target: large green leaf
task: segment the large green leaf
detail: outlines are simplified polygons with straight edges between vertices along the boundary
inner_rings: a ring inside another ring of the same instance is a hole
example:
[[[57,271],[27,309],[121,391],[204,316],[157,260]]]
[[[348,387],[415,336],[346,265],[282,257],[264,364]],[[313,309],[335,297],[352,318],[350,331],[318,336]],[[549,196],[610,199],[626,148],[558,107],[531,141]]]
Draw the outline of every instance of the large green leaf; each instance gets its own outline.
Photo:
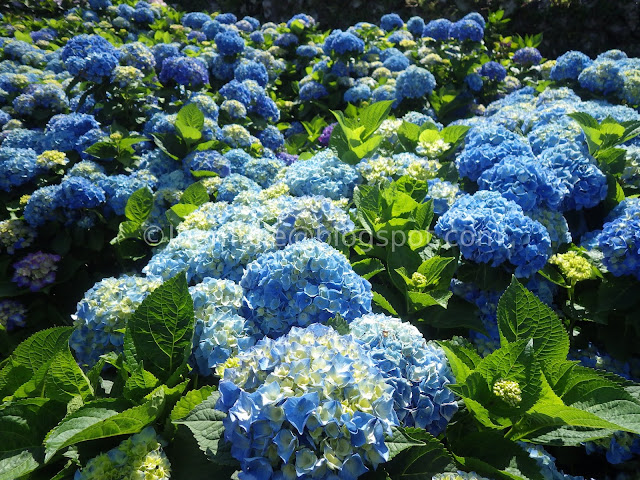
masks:
[[[181,124],[195,129],[199,131],[203,129],[204,123],[204,114],[200,110],[195,104],[188,104],[180,109],[177,115],[176,125]]]
[[[394,480],[415,480],[429,478],[433,475],[443,472],[457,470],[455,463],[452,457],[440,441],[424,430],[413,428],[407,428],[404,433],[414,440],[422,442],[423,445],[412,447],[402,451],[395,456],[394,461],[385,465],[387,471]]]
[[[129,198],[125,207],[125,216],[130,220],[140,225],[147,219],[151,212],[153,207],[153,195],[148,187],[142,187],[134,192]]]
[[[557,315],[517,281],[514,277],[510,285],[500,299],[498,305],[498,325],[500,332],[501,344],[512,343],[524,339],[533,339],[533,347],[536,357],[541,363],[543,367],[556,361],[562,361],[566,359],[569,349],[569,338]]]
[[[453,373],[456,383],[464,383],[466,379],[482,360],[475,350],[465,346],[462,346],[450,341],[439,341],[438,343],[444,351],[446,355]]]
[[[209,202],[210,199],[206,187],[203,186],[201,182],[195,182],[187,188],[181,196],[180,203],[185,204],[189,204],[199,206],[205,203]]]
[[[425,443],[412,437],[402,428],[396,427],[392,427],[392,435],[385,437],[385,443],[389,449],[389,461],[404,451],[413,447],[425,446]]]
[[[89,380],[74,359],[69,349],[68,345],[63,345],[53,356],[48,366],[44,366],[36,373],[35,377],[43,378],[44,382],[44,391],[47,397],[60,401],[67,402],[77,396],[86,399],[93,396],[94,392]]]
[[[360,119],[365,129],[363,137],[365,139],[375,133],[382,123],[389,115],[393,102],[392,100],[386,100],[384,101],[377,102],[368,106],[360,111]]]
[[[44,458],[44,447],[40,446],[36,446],[28,448],[5,452],[0,453],[0,480],[14,480],[29,474],[40,466]]]
[[[42,441],[46,433],[58,423],[59,419],[63,417],[66,411],[65,405],[46,398],[32,398],[11,401],[2,405],[0,416],[0,452],[4,452],[42,445]]]
[[[180,398],[172,410],[169,418],[173,421],[177,421],[187,417],[190,412],[197,406],[203,402],[212,395],[216,388],[212,386],[206,386],[199,389],[190,391],[184,396]]]
[[[90,440],[128,434],[138,433],[147,425],[153,422],[161,412],[165,401],[164,390],[160,389],[146,402],[136,407],[126,408],[129,404],[120,399],[100,400],[89,403],[67,416],[60,424],[50,431],[45,440],[46,453],[45,461],[49,461],[57,452],[66,447]]]
[[[167,380],[179,368],[186,363],[191,350],[191,341],[194,325],[193,302],[189,293],[185,274],[182,273],[168,280],[146,297],[129,321],[127,325],[138,361],[143,361],[146,369],[162,381]]]
[[[215,409],[215,405],[220,395],[217,391],[211,394],[208,398],[198,405],[185,417],[179,420],[173,420],[173,423],[187,426],[192,432],[200,447],[214,463],[222,465],[234,465],[237,463],[230,453],[230,444],[224,441],[224,431],[223,420],[227,414]]]

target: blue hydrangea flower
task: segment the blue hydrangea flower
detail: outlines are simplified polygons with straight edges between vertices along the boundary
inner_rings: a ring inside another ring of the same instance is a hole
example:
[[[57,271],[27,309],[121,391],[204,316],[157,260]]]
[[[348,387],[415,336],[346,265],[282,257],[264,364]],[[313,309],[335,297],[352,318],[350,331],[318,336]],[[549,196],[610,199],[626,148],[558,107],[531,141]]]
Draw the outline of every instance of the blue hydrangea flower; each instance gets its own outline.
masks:
[[[245,48],[245,43],[241,36],[236,32],[232,30],[225,30],[216,34],[214,39],[219,53],[225,56],[232,56],[243,52]],[[217,21],[219,21],[218,16]]]
[[[415,16],[410,18],[407,22],[407,29],[415,38],[421,37],[425,28],[425,24],[424,19],[418,16]]]
[[[245,292],[243,311],[245,317],[254,321],[262,332],[273,337],[279,336],[287,332],[291,326],[305,326],[319,322],[323,323],[339,313],[347,322],[370,311],[372,296],[370,283],[354,272],[346,257],[328,245],[314,239],[309,239],[294,243],[281,250],[264,254],[248,266],[240,283]]]
[[[232,202],[238,194],[245,192],[249,192],[252,194],[256,194],[261,191],[261,187],[253,180],[243,175],[237,174],[232,174],[225,178],[224,178],[217,190],[217,198],[219,201]]]
[[[110,77],[114,68],[118,65],[121,54],[114,46],[101,36],[81,34],[70,39],[62,49],[61,54],[61,58],[67,69],[72,75],[81,77],[87,80],[100,83],[105,79]]]
[[[369,86],[364,84],[357,84],[350,88],[344,93],[343,98],[345,102],[357,105],[359,102],[369,100],[371,99],[372,94],[371,90]]]
[[[585,68],[579,75],[578,80],[582,87],[592,92],[601,93],[605,95],[619,92],[623,86],[623,81],[619,74],[619,67],[618,62],[611,60],[600,60]]]
[[[380,27],[384,30],[388,32],[394,29],[399,29],[403,28],[404,24],[403,20],[399,15],[394,13],[389,13],[391,14],[386,14],[381,17],[380,22]]]
[[[513,62],[521,65],[526,66],[538,65],[542,59],[542,56],[537,48],[533,47],[524,47],[517,50],[514,54],[512,58]]]
[[[121,53],[120,64],[122,65],[135,67],[143,72],[151,72],[156,65],[156,59],[152,51],[147,46],[140,42],[135,42],[131,43],[126,43],[119,49]]]
[[[573,144],[562,144],[542,152],[540,160],[548,165],[555,171],[556,175],[568,189],[568,193],[562,204],[562,210],[577,210],[594,207],[607,197],[607,182],[606,177],[598,168],[595,160],[586,153],[579,147]]]
[[[58,194],[59,198],[58,203],[66,208],[73,209],[94,208],[106,201],[105,193],[102,188],[83,177],[75,177],[71,176],[64,179],[61,183],[61,188]]]
[[[162,67],[159,77],[160,81],[165,85],[173,83],[194,89],[196,89],[210,82],[206,64],[201,60],[196,58],[176,56],[178,57],[170,57],[163,60]]]
[[[235,69],[234,72],[235,79],[241,82],[245,80],[254,80],[262,87],[266,87],[269,80],[268,72],[266,68],[262,63],[254,61],[241,61]]]
[[[480,191],[472,195],[468,195],[460,198],[454,204],[436,223],[435,231],[438,236],[448,242],[457,244],[462,255],[466,259],[481,263],[489,263],[494,267],[507,262],[515,268],[515,275],[519,277],[528,277],[543,267],[551,254],[551,241],[548,233],[542,225],[526,216],[518,204],[503,197],[498,192]]]
[[[486,23],[484,19],[480,13],[476,12],[470,12],[463,17],[463,20],[471,20],[475,22],[479,25],[484,29],[486,25]]]
[[[473,20],[469,19],[462,19],[452,24],[450,28],[449,34],[451,38],[461,41],[470,40],[476,42],[481,42],[484,36],[484,31],[483,27]]]
[[[540,209],[534,209],[536,210],[525,211],[525,214],[534,220],[540,222],[547,230],[550,236],[553,251],[557,252],[559,247],[564,244],[572,243],[572,237],[566,218],[558,210]]]
[[[370,354],[387,379],[387,383],[393,386],[394,409],[402,426],[424,429],[436,436],[442,432],[458,408],[454,395],[446,386],[455,382],[443,350],[434,343],[427,343],[417,328],[398,319],[381,314],[368,314],[354,320],[350,325],[351,335],[370,347]]]
[[[477,92],[481,90],[483,86],[483,81],[481,75],[475,73],[471,73],[465,77],[464,81],[471,91]]]
[[[325,87],[321,84],[317,82],[312,80],[312,81],[307,82],[300,86],[299,95],[301,101],[307,101],[319,99],[325,97],[329,95],[329,93]]]
[[[161,67],[165,59],[172,57],[182,56],[184,55],[180,50],[180,44],[176,43],[159,43],[154,45],[151,49],[155,59],[155,65]]]
[[[141,277],[124,275],[119,278],[106,278],[97,283],[85,293],[84,298],[78,303],[76,313],[73,317],[75,329],[70,338],[70,346],[74,352],[79,363],[84,366],[91,367],[98,361],[100,355],[113,351],[121,351],[124,337],[122,331],[125,327],[128,320],[147,295],[161,284],[160,281]]]
[[[244,166],[243,171],[245,176],[257,183],[261,188],[268,188],[275,180],[280,171],[285,167],[285,163],[278,158],[251,158]]]
[[[333,52],[338,55],[356,55],[364,52],[364,41],[353,34],[348,32],[344,32],[340,30],[334,30],[325,40],[323,47],[325,54],[329,55]]]
[[[333,201],[325,197],[320,196],[298,197],[282,210],[275,225],[276,244],[281,247],[309,238],[314,238],[324,241],[333,236],[343,235],[354,230],[355,226],[346,212]]]
[[[207,14],[203,12],[189,12],[182,17],[181,22],[183,26],[188,27],[194,29],[201,29],[206,22],[211,21],[211,17]]]
[[[541,208],[555,209],[559,207],[564,198],[569,192],[568,188],[556,175],[554,170],[545,164],[541,164],[532,156],[510,156],[505,157],[492,167],[482,173],[478,179],[478,186],[483,190],[488,190],[500,192],[504,197],[517,203],[526,211]]]
[[[32,149],[3,147],[0,147],[0,190],[9,192],[12,187],[21,186],[35,178],[43,169],[38,166],[37,159],[37,153]]]
[[[258,137],[263,146],[270,149],[275,151],[279,149],[283,146],[285,142],[284,137],[277,127],[273,125],[268,125],[263,131],[258,134]]]
[[[400,72],[406,69],[410,64],[410,60],[402,54],[398,54],[387,57],[383,62],[383,67],[387,69],[391,72]]]
[[[434,213],[439,216],[444,214],[451,206],[455,202],[456,198],[462,194],[458,185],[439,178],[435,178],[427,180],[428,186],[428,192],[424,200],[424,201],[433,200]]]
[[[100,125],[92,115],[86,114],[73,113],[54,115],[49,121],[45,129],[45,137],[44,142],[47,150],[58,150],[64,152],[75,150],[79,153],[84,151],[83,144],[83,136],[93,130],[99,130]]]
[[[392,388],[385,383],[382,373],[364,348],[350,336],[340,336],[332,329],[316,323],[306,328],[292,328],[288,335],[275,340],[266,337],[249,350],[231,358],[220,372],[224,375],[219,387],[221,395],[215,407],[228,414],[224,420],[225,440],[231,443],[231,454],[240,462],[242,471],[238,476],[243,480],[252,478],[275,479],[282,478],[341,478],[353,480],[389,459],[389,450],[384,441],[385,436],[398,421],[392,406]]]
[[[450,31],[453,24],[450,20],[446,19],[436,19],[428,22],[425,27],[422,34],[423,37],[429,37],[439,41],[447,40],[450,36]]]
[[[217,173],[221,177],[225,177],[229,175],[231,170],[229,160],[216,150],[205,150],[203,151],[194,151],[186,156],[183,161],[184,168],[186,172],[193,171],[209,171]]]
[[[609,271],[615,276],[632,275],[640,280],[640,201],[636,198],[625,200],[612,211],[597,238],[598,247],[604,254],[603,262]]]
[[[56,281],[57,262],[62,258],[58,255],[40,252],[30,253],[17,262],[13,263],[14,274],[11,280],[21,288],[27,288],[32,292],[36,292]]]
[[[355,168],[341,161],[331,150],[327,149],[318,153],[308,160],[297,162],[288,167],[283,176],[283,180],[289,188],[292,195],[298,196],[313,195],[322,195],[335,200],[342,198],[350,198],[356,185],[359,180],[359,176]]]
[[[407,98],[412,99],[416,99],[430,94],[436,86],[436,81],[433,75],[427,70],[423,68],[411,65],[400,73],[397,78],[396,85],[396,93],[399,99]]]
[[[588,56],[581,52],[577,51],[569,51],[558,57],[555,64],[551,70],[550,74],[550,78],[555,81],[568,80],[577,80],[582,71],[593,63],[593,62]]]
[[[490,61],[483,64],[478,73],[492,81],[502,82],[506,76],[506,70],[499,62]]]
[[[27,308],[22,304],[14,300],[2,300],[0,303],[0,325],[10,332],[18,328],[22,328],[26,326]]]

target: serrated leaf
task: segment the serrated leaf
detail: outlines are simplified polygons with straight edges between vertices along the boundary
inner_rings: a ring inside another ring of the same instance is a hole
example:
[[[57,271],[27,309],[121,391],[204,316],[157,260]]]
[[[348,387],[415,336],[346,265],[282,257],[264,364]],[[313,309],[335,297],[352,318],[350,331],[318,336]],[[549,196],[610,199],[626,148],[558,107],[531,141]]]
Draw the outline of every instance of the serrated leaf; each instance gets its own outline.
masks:
[[[31,398],[16,400],[3,404],[0,414],[0,437],[2,441],[0,445],[0,452],[6,452],[26,448],[40,446],[46,433],[57,424],[59,420],[64,416],[66,409],[64,404],[45,398]]]
[[[373,294],[373,302],[378,306],[384,310],[392,315],[398,316],[397,312],[384,296],[379,293],[374,291]]]
[[[180,398],[172,410],[170,416],[170,421],[178,421],[183,419],[197,406],[210,397],[212,393],[217,389],[213,386],[204,386],[199,389],[190,391],[184,396]]]
[[[45,442],[46,452],[45,459],[46,463],[59,451],[63,448],[90,440],[128,434],[138,433],[147,425],[154,421],[161,412],[165,400],[163,391],[159,390],[155,396],[143,404],[132,408],[126,408],[127,404],[120,399],[108,400],[101,400],[89,403],[67,417],[47,435]]]
[[[374,258],[366,258],[366,259],[355,262],[351,265],[354,271],[359,275],[368,280],[377,274],[385,270],[384,264],[378,259]]]
[[[68,343],[68,339],[73,331],[73,327],[57,327],[39,331],[18,345],[10,357],[8,362],[0,371],[0,399],[11,394],[22,385],[30,380],[33,375],[44,365],[49,364],[55,352]]]
[[[431,476],[442,472],[457,470],[454,460],[442,443],[430,434],[424,430],[413,428],[406,428],[405,433],[410,437],[418,441],[423,442],[423,446],[416,446],[402,452],[397,455],[392,463],[385,464],[386,469],[394,480],[417,480],[421,478],[431,478]]]
[[[556,361],[562,361],[566,359],[569,349],[569,338],[562,324],[555,313],[517,281],[514,276],[510,285],[499,300],[497,314],[501,340],[501,345],[516,342],[523,339],[532,338],[535,355],[543,367]]]
[[[197,142],[202,138],[202,134],[200,130],[180,123],[176,122],[176,127],[178,131],[182,138],[186,140],[188,143],[192,143]]]
[[[206,188],[200,182],[196,182],[189,186],[183,193],[180,200],[180,204],[189,204],[199,206],[205,203],[209,202],[210,198]]]
[[[107,141],[99,141],[88,147],[84,152],[95,157],[102,159],[111,159],[116,157],[118,153],[117,148],[111,142]]]
[[[388,116],[392,108],[393,100],[386,100],[371,104],[359,112],[362,124],[365,128],[365,133],[363,138],[367,138],[374,133]]]
[[[408,435],[403,428],[393,427],[391,435],[385,438],[385,443],[389,450],[389,460],[391,460],[403,451],[413,447],[420,447],[426,445],[423,441],[415,439]]]
[[[338,313],[327,321],[327,325],[337,331],[338,334],[343,335],[348,335],[350,332],[350,328],[348,322]]]
[[[160,382],[154,375],[144,369],[141,363],[136,370],[132,372],[131,376],[126,380],[124,388],[123,396],[127,399],[133,402],[137,402],[158,386]]]
[[[130,332],[138,361],[143,361],[145,367],[161,381],[166,380],[179,368],[186,362],[191,350],[191,342],[194,326],[194,319],[193,302],[188,290],[185,273],[181,273],[165,282],[144,299],[127,324],[127,328]]]
[[[74,359],[67,345],[64,345],[54,354],[49,365],[43,373],[44,377],[44,390],[47,397],[59,401],[66,402],[77,396],[84,399],[94,396],[94,392],[89,380]],[[40,376],[44,367],[38,373]]]
[[[38,446],[28,448],[5,452],[0,453],[0,480],[14,480],[24,476],[37,469],[41,464],[44,458],[44,447]]]
[[[444,128],[440,133],[444,142],[451,144],[455,144],[463,140],[470,127],[462,125],[457,125],[453,126],[449,126]]]
[[[199,208],[198,206],[189,204],[179,203],[174,205],[168,210],[166,212],[167,219],[174,225],[177,225],[189,215]]]
[[[237,463],[230,454],[230,445],[224,441],[224,430],[223,421],[227,414],[215,409],[215,405],[220,395],[218,391],[212,393],[209,397],[191,411],[184,419],[173,421],[173,423],[187,426],[191,431],[196,439],[202,451],[206,453],[210,460],[219,465],[234,465]]]
[[[457,383],[464,383],[466,379],[481,361],[481,357],[472,349],[458,345],[448,341],[439,341],[438,343],[445,353],[450,366],[454,375],[455,381]]]
[[[201,131],[204,125],[204,114],[200,110],[195,104],[188,104],[180,109],[177,115],[176,125],[180,123],[197,130]]]
[[[140,225],[148,218],[152,210],[154,198],[152,193],[148,187],[142,187],[134,192],[129,198],[125,207],[125,216],[130,220]]]

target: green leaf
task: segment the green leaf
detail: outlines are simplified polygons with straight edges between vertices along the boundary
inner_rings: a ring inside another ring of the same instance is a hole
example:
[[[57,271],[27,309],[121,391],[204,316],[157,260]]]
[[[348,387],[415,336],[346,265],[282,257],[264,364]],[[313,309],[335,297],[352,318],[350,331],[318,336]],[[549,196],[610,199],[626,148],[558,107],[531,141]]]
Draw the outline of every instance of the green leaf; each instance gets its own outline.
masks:
[[[91,440],[121,435],[138,433],[147,425],[154,421],[161,412],[165,401],[163,390],[159,390],[153,397],[143,404],[132,408],[127,408],[121,399],[99,400],[87,404],[68,416],[48,434],[45,440],[46,454],[45,459],[46,463],[59,451],[68,446]]]
[[[126,381],[124,388],[123,396],[127,399],[133,402],[136,402],[140,400],[152,390],[159,386],[159,379],[143,368],[141,363]]]
[[[174,225],[177,225],[189,215],[193,212],[198,209],[198,206],[184,203],[179,203],[174,205],[168,210],[166,212],[167,219]]]
[[[449,126],[444,128],[440,133],[441,136],[444,141],[445,142],[453,145],[463,140],[470,127],[462,125],[456,125],[454,126]]]
[[[402,428],[396,427],[392,427],[392,431],[391,435],[385,438],[385,443],[389,449],[389,460],[391,460],[403,451],[413,447],[420,447],[426,445],[423,441],[414,439]]]
[[[452,457],[440,441],[424,430],[415,428],[406,428],[405,433],[411,438],[424,444],[412,447],[397,454],[392,463],[384,464],[391,477],[398,480],[425,479],[442,472],[458,470]]]
[[[449,299],[452,295],[452,292],[448,291],[434,291],[429,293],[410,291],[407,294],[413,311],[418,311],[428,307],[438,305],[445,308]]]
[[[15,30],[14,33],[14,37],[18,40],[26,42],[30,44],[34,43],[29,33],[23,32],[19,30]]]
[[[44,376],[44,390],[47,397],[58,401],[67,402],[77,396],[86,399],[94,395],[93,389],[88,379],[84,373],[79,367],[69,349],[68,345],[63,345],[53,356],[51,361],[47,367],[43,367],[37,372],[36,377]]]
[[[200,182],[196,182],[191,185],[185,190],[180,199],[180,203],[185,204],[189,204],[199,206],[210,201],[209,195],[206,188]]]
[[[366,139],[375,132],[390,113],[393,102],[391,99],[374,103],[365,108],[360,111],[360,119],[365,128],[365,133],[363,137]]]
[[[23,342],[14,350],[7,363],[0,371],[0,399],[11,394],[22,385],[30,380],[33,375],[44,365],[49,364],[53,356],[62,346],[66,345],[73,330],[73,327],[56,327],[37,332]]]
[[[236,465],[237,462],[231,457],[230,450],[230,444],[224,441],[224,430],[223,421],[227,414],[215,409],[215,405],[220,395],[218,391],[212,393],[209,397],[191,411],[184,419],[176,420],[172,423],[186,425],[191,431],[196,439],[201,450],[206,453],[210,460],[219,465]]]
[[[404,121],[400,127],[397,132],[398,140],[402,144],[406,151],[411,151],[415,150],[421,130],[419,126],[410,122]]]
[[[582,112],[574,112],[567,115],[572,118],[578,122],[582,126],[589,127],[595,129],[599,129],[599,125],[596,119],[590,115],[586,113]]]
[[[199,389],[190,391],[184,396],[180,398],[172,410],[170,416],[171,421],[177,421],[184,418],[197,406],[209,397],[217,389],[213,386],[205,386]]]
[[[398,316],[397,312],[384,296],[379,293],[374,291],[373,294],[373,302],[379,307],[392,315]]]
[[[356,146],[351,148],[351,152],[356,155],[358,159],[362,159],[370,156],[377,150],[383,139],[382,135],[373,135],[364,142],[361,143]]]
[[[179,368],[186,362],[191,350],[191,342],[194,326],[194,319],[193,302],[189,293],[185,274],[182,273],[168,280],[146,297],[127,324],[127,328],[130,332],[138,361],[143,361],[146,368],[161,380],[166,380]]]
[[[176,122],[176,127],[179,133],[183,139],[187,141],[187,144],[192,143],[198,142],[202,138],[202,134],[200,130],[180,123]]]
[[[117,157],[118,151],[115,145],[109,141],[99,141],[92,145],[87,148],[84,152],[101,159],[111,159]]]
[[[440,289],[449,287],[456,265],[455,259],[452,257],[446,257],[434,256],[421,264],[417,271],[425,276],[427,288],[431,287],[440,288]]]
[[[475,350],[464,346],[461,346],[449,341],[439,341],[438,343],[443,350],[444,350],[457,383],[464,383],[466,379],[482,360]]]
[[[384,264],[378,259],[374,258],[368,258],[352,263],[352,267],[355,272],[359,275],[368,280],[377,274],[385,270]]]
[[[566,359],[569,349],[569,340],[568,335],[557,316],[553,311],[517,281],[514,276],[510,285],[499,300],[497,314],[501,340],[501,344],[512,343],[524,339],[532,338],[535,355],[540,361],[543,367],[548,364]]]
[[[46,398],[32,398],[16,400],[4,404],[0,410],[0,437],[2,441],[0,445],[0,452],[8,452],[25,448],[40,446],[46,433],[58,423],[59,419],[64,416],[66,410],[65,405]]]
[[[428,182],[406,175],[404,175],[394,182],[392,183],[391,188],[408,195],[418,204],[422,203],[428,191]]]
[[[335,330],[341,335],[346,335],[350,333],[350,328],[348,322],[338,313],[327,321],[327,325]]]
[[[195,104],[188,104],[180,109],[177,115],[176,127],[179,123],[197,130],[201,131],[204,125],[204,114],[200,110]]]
[[[148,187],[142,187],[134,192],[129,198],[125,207],[125,216],[130,220],[140,225],[149,217],[153,207],[153,195]]]
[[[44,460],[44,447],[38,446],[0,453],[0,480],[14,480],[30,473],[38,468]]]
[[[198,171],[190,170],[191,174],[196,178],[198,178],[219,177],[219,175],[217,172],[204,170],[196,170]]]

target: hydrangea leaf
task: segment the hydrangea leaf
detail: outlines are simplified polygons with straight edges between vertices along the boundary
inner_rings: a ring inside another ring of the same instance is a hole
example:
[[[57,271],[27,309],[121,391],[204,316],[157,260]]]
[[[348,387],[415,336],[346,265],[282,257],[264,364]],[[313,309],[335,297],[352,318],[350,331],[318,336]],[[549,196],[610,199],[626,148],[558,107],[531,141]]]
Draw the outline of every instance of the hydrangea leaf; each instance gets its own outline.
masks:
[[[189,293],[185,274],[180,274],[168,280],[145,298],[127,324],[127,328],[130,332],[137,358],[144,362],[146,368],[160,380],[167,380],[175,370],[185,363],[191,350],[191,342],[194,326],[194,317],[193,302]]]
[[[0,480],[14,480],[22,477],[34,471],[40,466],[44,456],[44,447],[37,446],[24,449],[20,449],[8,452],[0,453]]]
[[[158,390],[147,402],[135,407],[127,408],[128,404],[119,399],[100,400],[89,403],[64,418],[60,424],[50,431],[45,440],[46,453],[45,458],[46,463],[59,451],[66,447],[90,440],[128,434],[138,433],[147,425],[154,421],[162,411],[165,401],[164,390]]]
[[[458,345],[450,341],[441,341],[437,343],[444,350],[457,383],[464,383],[466,379],[477,366],[481,360],[480,356],[473,350],[467,347]]]
[[[391,435],[385,438],[385,443],[389,449],[389,460],[392,460],[396,456],[405,450],[415,447],[420,447],[425,445],[425,442],[416,439],[410,436],[403,428],[393,427]]]
[[[388,117],[394,100],[386,100],[378,102],[372,104],[359,111],[359,114],[361,123],[365,128],[365,133],[364,138],[367,138],[377,131],[381,124]]]
[[[377,274],[385,270],[383,263],[379,259],[373,258],[368,258],[352,263],[352,267],[357,274],[368,280]]]
[[[217,389],[213,386],[206,386],[199,389],[190,391],[184,396],[180,398],[172,410],[169,418],[173,421],[177,421],[184,418],[197,406],[206,400]]]
[[[125,215],[129,220],[138,224],[139,225],[143,223],[149,216],[153,207],[153,195],[148,187],[142,187],[131,194],[125,207]]]
[[[566,359],[569,349],[569,337],[556,314],[523,286],[514,277],[510,285],[499,300],[497,314],[501,340],[502,345],[529,338],[533,339],[533,347],[536,357],[543,367],[555,361],[561,361]]]
[[[32,398],[16,400],[4,404],[0,412],[0,435],[2,439],[0,443],[0,452],[6,452],[31,447],[41,446],[43,438],[49,430],[55,426],[59,419],[63,417],[66,411],[65,405],[46,398]]]
[[[199,131],[203,129],[204,123],[204,114],[200,110],[195,104],[188,104],[180,109],[177,115],[176,126],[183,125],[195,129]]]
[[[456,471],[456,466],[454,460],[443,444],[436,438],[424,430],[413,428],[408,428],[403,431],[410,437],[417,441],[423,442],[423,445],[409,448],[397,454],[393,462],[386,465],[386,469],[392,478],[400,480],[407,480],[421,478],[428,478],[438,473],[446,471]]]
[[[182,204],[189,204],[199,206],[205,203],[209,202],[210,198],[206,188],[199,182],[195,182],[188,187],[184,192],[181,197],[180,202]]]
[[[230,454],[230,444],[224,441],[224,431],[223,420],[227,414],[215,409],[215,405],[220,395],[216,390],[205,400],[194,408],[187,416],[180,420],[174,420],[173,423],[185,425],[190,429],[197,441],[201,450],[205,452],[211,461],[217,464],[224,465],[236,465],[237,463]]]

